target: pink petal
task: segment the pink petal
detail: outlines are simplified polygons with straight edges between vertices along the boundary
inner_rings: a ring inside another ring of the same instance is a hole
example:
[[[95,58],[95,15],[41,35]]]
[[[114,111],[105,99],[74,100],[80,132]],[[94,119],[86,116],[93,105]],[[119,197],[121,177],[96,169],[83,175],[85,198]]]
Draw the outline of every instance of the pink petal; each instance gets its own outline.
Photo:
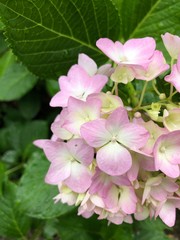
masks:
[[[72,133],[63,127],[62,126],[62,122],[60,121],[59,121],[52,123],[51,128],[51,129],[55,136],[59,138],[59,139],[68,140],[71,138],[72,138],[73,134],[74,133]]]
[[[94,149],[88,145],[87,145],[83,139],[74,139],[72,140],[67,142],[67,147],[69,151],[69,152],[75,160],[82,163],[87,166],[91,164],[91,163],[94,158]]]
[[[176,88],[179,93],[180,91],[180,80],[179,80],[180,78],[180,54],[178,58],[179,60],[179,61],[178,63],[173,65],[171,73],[164,78],[165,80],[165,81],[169,82]],[[178,64],[179,63],[179,66]]]
[[[102,75],[98,74],[97,74],[93,76],[89,82],[88,80],[88,84],[87,89],[88,95],[89,95],[93,93],[99,93],[103,88],[108,81],[108,80],[107,76]]]
[[[49,184],[53,184],[57,185],[62,181],[63,181],[69,177],[71,172],[71,163],[66,161],[62,159],[61,161],[53,163],[51,163],[50,167],[47,173],[45,178],[45,182]]]
[[[114,184],[112,184],[110,176],[109,176],[97,168],[96,167],[96,172],[92,179],[92,183],[90,187],[89,192],[91,195],[94,194],[98,194],[100,197],[105,198],[107,196],[108,192],[112,186]]]
[[[91,184],[92,180],[91,181],[92,176],[91,172],[88,169],[88,168],[82,165],[77,162],[72,162],[71,167],[71,173],[69,177],[64,182],[65,184],[75,192],[79,193],[83,193],[87,191]]]
[[[160,186],[156,186],[152,187],[151,191],[151,195],[155,200],[159,201],[163,201],[167,199],[167,195],[168,195],[167,191],[164,190],[161,185]]]
[[[175,178],[179,176],[179,168],[177,164],[179,164],[180,162],[180,147],[179,149],[180,143],[180,130],[176,130],[178,131],[169,132],[171,133],[161,135],[156,142],[154,146],[154,150],[155,164],[156,170],[160,170],[162,171],[168,176]],[[173,174],[173,170],[174,172],[174,177]]]
[[[120,61],[121,56],[122,58],[123,52],[123,46],[120,42],[116,41],[115,43],[111,40],[107,38],[101,38],[96,42],[96,46],[103,52],[111,59],[117,63],[121,62]]]
[[[35,146],[40,148],[43,149],[45,144],[47,144],[45,143],[50,140],[45,139],[40,139],[38,140],[33,141],[33,143]]]
[[[139,161],[137,159],[133,158],[132,165],[130,169],[128,170],[127,175],[130,181],[135,181],[137,178],[139,170]]]
[[[128,40],[124,45],[124,51],[125,55],[128,60],[129,63],[134,64],[143,64],[147,62],[148,62],[148,60],[153,54],[155,50],[156,44],[154,39],[150,37],[144,37],[146,38],[132,39]]]
[[[166,201],[166,203],[164,203],[159,213],[159,217],[161,218],[164,223],[170,227],[174,226],[176,217],[176,213],[175,206],[170,202]]]
[[[122,192],[121,194],[119,203],[120,203],[121,208],[126,214],[130,214],[135,213],[136,209],[137,198],[134,191],[132,187],[124,187],[122,188]]]
[[[179,187],[177,183],[176,185],[175,181],[174,183],[173,180],[166,178],[164,178],[162,182],[162,185],[163,187],[166,191],[172,193],[170,192],[174,192],[178,191]]]
[[[144,80],[149,81],[156,78],[158,76],[168,69],[169,69],[169,65],[167,63],[166,65],[165,59],[161,51],[156,50],[153,55],[151,59],[147,69],[145,70],[144,70],[140,68],[136,68],[135,70],[136,74],[136,78]]]
[[[85,54],[79,54],[78,59],[78,65],[79,65],[91,76],[95,75],[97,71],[97,66],[93,59],[92,59],[88,56]]]
[[[139,149],[145,145],[149,137],[149,134],[147,130],[143,127],[139,125],[132,123],[128,123],[124,125],[123,125],[119,131],[118,133],[117,140],[124,145],[129,148],[135,151],[137,149]]]
[[[172,178],[176,178],[180,176],[180,170],[178,165],[173,165],[167,161],[164,161],[160,167],[160,170],[168,176]]]
[[[88,144],[93,147],[100,147],[102,146],[110,141],[111,137],[110,133],[106,130],[105,125],[106,120],[104,119],[96,119],[98,120],[94,120],[87,123],[83,124],[80,130],[81,135]]]
[[[123,174],[129,170],[132,164],[132,159],[130,154],[128,150],[116,142],[111,142],[109,143],[98,150],[96,158],[98,167],[104,172],[112,176],[122,175]]]
[[[59,106],[63,107],[66,107],[67,105],[69,95],[65,92],[61,92],[61,91],[59,92],[53,96],[53,97],[50,102],[50,106],[53,107],[61,107]]]
[[[54,162],[58,162],[62,160],[64,161],[66,158],[67,162],[68,162],[68,161],[70,154],[67,148],[65,143],[63,142],[57,142],[49,140],[46,140],[43,145],[43,147],[42,145],[45,154],[49,161]]]
[[[163,42],[168,52],[173,59],[177,59],[178,54],[180,54],[180,37],[179,37],[175,35],[173,35],[167,32],[168,33],[166,33],[163,35],[161,35]]]
[[[107,193],[103,200],[104,200],[104,202],[107,208],[112,209],[118,208],[118,199],[119,191],[118,189],[114,184]]]
[[[127,114],[127,110],[125,109],[126,108],[120,107],[118,108],[112,112],[110,116],[108,118],[106,124],[106,129],[113,135],[117,135],[119,131],[122,127],[122,125],[127,124],[125,123],[129,123],[128,115]]]
[[[80,129],[81,125],[92,120],[94,120],[100,117],[100,112],[101,104],[100,100],[96,99],[87,99],[86,102],[85,102],[81,100],[70,97],[68,101],[68,110],[69,114],[67,115],[66,120],[63,126],[65,128],[71,132],[76,135],[80,135]]]

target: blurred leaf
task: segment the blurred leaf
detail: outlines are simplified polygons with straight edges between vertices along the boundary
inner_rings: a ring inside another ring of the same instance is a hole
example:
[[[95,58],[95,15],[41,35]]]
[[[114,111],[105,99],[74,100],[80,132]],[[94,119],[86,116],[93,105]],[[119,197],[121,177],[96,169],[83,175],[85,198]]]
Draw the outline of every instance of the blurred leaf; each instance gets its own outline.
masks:
[[[2,195],[2,187],[5,175],[5,168],[3,163],[1,161],[0,163],[0,198]]]
[[[17,151],[17,154],[21,154],[23,158],[27,158],[35,149],[35,147],[32,143],[34,140],[39,139],[44,139],[48,138],[48,125],[46,121],[40,120],[35,120],[31,121],[25,122],[23,124],[20,122],[16,122],[1,130],[0,133],[0,141],[2,138],[2,142],[0,142],[0,152],[4,150],[15,150],[16,153]]]
[[[0,32],[0,55],[4,53],[7,49],[7,43],[6,43],[2,32]]]
[[[34,140],[39,139],[47,139],[48,137],[48,126],[46,121],[40,120],[33,120],[35,121],[28,122],[23,126],[20,135],[20,146],[23,152],[24,157],[26,157],[30,155],[33,150],[35,150],[35,146],[32,144]]]
[[[69,213],[59,218],[59,224],[57,224],[56,228],[58,229],[59,233],[59,237],[65,240],[77,239],[82,240],[95,240],[93,239],[100,240],[133,240],[133,232],[132,225],[127,224],[125,223],[121,225],[117,225],[113,224],[108,225],[108,221],[106,220],[97,220],[97,216],[96,215],[88,219],[86,219],[81,216],[77,216],[77,211],[76,211]]]
[[[16,163],[16,162],[18,159],[19,155],[17,151],[15,150],[9,150],[7,151],[2,155],[1,160],[6,163],[11,165]]]
[[[166,234],[165,234],[164,230],[169,228],[159,219],[153,220],[149,220],[149,219],[144,221],[138,222],[135,223],[136,232],[134,240],[149,240],[147,239],[154,240],[170,240]]]
[[[22,98],[20,99],[19,104],[19,110],[22,116],[26,119],[31,119],[35,117],[39,111],[41,106],[41,101],[40,97],[37,92],[33,91],[31,91]]]
[[[20,213],[18,204],[16,203],[15,199],[15,195],[17,190],[17,186],[15,184],[8,182],[6,182],[4,188],[4,192],[3,196],[0,197],[0,236],[3,236],[8,237],[11,239],[25,239],[26,234],[29,228],[29,218],[28,218],[23,214],[25,213]]]
[[[66,215],[59,218],[59,223],[57,226],[58,231],[59,233],[59,237],[64,240],[70,240],[74,239],[83,240],[92,240],[96,239],[97,240],[102,240],[101,236],[100,235],[100,231],[102,223],[101,221],[96,221],[98,220],[94,218],[86,219],[80,216],[77,216],[77,211],[74,211],[74,212],[67,214]]]
[[[61,203],[54,204],[53,199],[58,193],[57,186],[53,186],[47,185],[44,181],[45,176],[47,172],[49,166],[49,162],[45,157],[43,153],[38,152],[34,152],[31,158],[29,161],[24,174],[20,181],[19,187],[17,191],[17,197],[21,208],[24,213],[32,217],[44,219],[54,218],[55,217],[60,216],[72,210],[73,208]]]
[[[7,128],[3,128],[1,129],[0,130],[0,153],[2,153],[7,150],[9,149],[9,143],[7,135],[8,133],[8,129]]]
[[[1,32],[4,28],[4,25],[0,19],[0,30]]]
[[[43,230],[43,235],[46,240],[52,240],[54,236],[57,236],[58,234],[58,219],[54,218],[52,219],[50,219],[46,220],[46,221],[45,225],[43,229],[44,231]]]
[[[59,85],[57,80],[53,80],[50,79],[46,80],[46,87],[47,91],[50,96],[54,96],[59,90]]]
[[[8,52],[4,54],[2,58],[0,60],[0,83],[1,87],[0,90],[0,100],[5,101],[9,101],[18,99],[21,97],[31,89],[36,84],[37,78],[37,77],[32,74],[28,71],[26,67],[21,64],[16,62],[14,56],[11,51],[8,51]]]
[[[134,240],[133,237],[134,236],[133,231],[132,225],[124,223],[120,225],[110,224],[108,227],[106,222],[102,228],[101,227],[101,232],[103,239],[104,240],[108,239],[109,240]]]
[[[12,1],[4,0],[0,0],[0,12],[3,22],[6,27],[6,35],[12,47],[14,52],[20,59],[23,63],[27,65],[30,70],[39,76],[55,78],[61,74],[66,72],[71,65],[77,62],[78,54],[83,52],[89,55],[100,63],[104,62],[106,58],[104,56],[95,46],[95,42],[101,37],[109,37],[114,40],[118,37],[120,22],[117,11],[111,0],[97,0],[85,1],[77,0],[73,1],[61,0],[62,1],[52,0],[48,1],[44,0],[16,0]]]

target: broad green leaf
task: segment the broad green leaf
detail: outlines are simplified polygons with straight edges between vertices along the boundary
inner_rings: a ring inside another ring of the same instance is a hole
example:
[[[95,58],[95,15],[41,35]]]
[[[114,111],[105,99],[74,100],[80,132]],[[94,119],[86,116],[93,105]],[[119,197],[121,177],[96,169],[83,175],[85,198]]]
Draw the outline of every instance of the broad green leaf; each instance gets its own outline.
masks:
[[[111,225],[107,226],[107,222],[106,221],[103,225],[103,227],[101,229],[101,234],[104,240],[108,239],[109,240],[134,240],[133,237],[134,236],[133,231],[132,225],[124,223],[120,225],[110,224]]]
[[[49,166],[49,162],[45,157],[43,153],[38,152],[34,152],[34,153],[29,161],[24,173],[23,177],[21,178],[17,194],[18,201],[23,212],[28,215],[32,217],[44,219],[53,218],[64,214],[72,210],[73,208],[61,203],[54,204],[53,199],[58,193],[57,186],[48,185],[44,181],[45,176],[47,172]]]
[[[99,221],[95,218],[85,219],[81,216],[77,216],[77,211],[74,211],[74,212],[67,214],[66,215],[59,218],[59,222],[56,227],[58,230],[60,239],[65,240],[70,240],[74,239],[83,240],[95,240],[93,239],[99,240],[103,240],[102,236],[101,238],[100,230],[102,226],[102,221]]]
[[[26,67],[21,64],[15,61],[15,57],[10,50],[8,52],[4,54],[0,60],[0,100],[5,101],[9,101],[18,99],[27,93],[36,84],[37,78],[37,77],[28,71]]]
[[[22,128],[21,132],[20,133],[20,147],[23,153],[23,157],[26,158],[35,150],[35,146],[32,145],[33,141],[37,139],[47,139],[48,137],[48,126],[46,121],[42,120],[33,120],[35,121],[27,122],[26,123]]]
[[[155,240],[170,240],[170,238],[165,234],[164,230],[169,228],[159,219],[155,219],[157,220],[147,220],[139,222],[136,222],[135,225],[136,231],[134,240],[148,240],[146,239]]]
[[[19,154],[25,159],[36,149],[32,142],[37,139],[44,139],[48,138],[48,125],[46,121],[42,120],[32,120],[34,121],[30,121],[24,122],[22,125],[22,122],[15,122],[13,125],[12,123],[7,127],[1,130],[0,133],[0,152],[2,152],[6,150],[11,150],[7,152],[6,152],[4,157],[7,159],[6,154],[10,154],[12,159],[13,155],[14,156],[18,157]],[[12,150],[15,150],[14,155]]]
[[[24,213],[19,212],[19,207],[15,199],[16,192],[18,187],[14,184],[9,182],[6,182],[4,188],[3,196],[0,197],[0,236],[3,236],[8,237],[11,239],[25,239],[26,234],[29,228],[30,219],[25,216]]]
[[[180,33],[179,22],[180,24],[180,1],[178,0],[171,0],[173,1],[165,0],[157,0],[144,17],[138,24],[130,34],[130,38],[135,37],[144,37],[148,35],[149,36],[155,37],[156,41],[161,39],[160,34],[164,34],[166,32],[170,32],[170,33],[179,35]]]
[[[83,52],[89,55],[100,63],[106,59],[102,53],[95,47],[95,42],[101,37],[108,37],[114,40],[118,37],[120,24],[117,10],[111,0],[93,0],[89,1],[83,0],[75,0],[71,1],[63,0],[60,1],[56,0],[16,0],[12,1],[6,0],[0,0],[0,13],[6,28],[6,35],[12,47],[15,54],[19,57],[21,61],[27,65],[30,70],[38,75],[45,77],[56,77],[60,75],[60,73],[65,73],[70,66],[77,62],[78,54]]]
[[[174,0],[171,1],[167,0],[129,0],[112,0],[117,8],[119,12],[121,23],[120,40],[126,40],[132,38],[144,37],[149,36],[154,37],[159,42],[161,39],[160,35],[166,32],[170,32],[173,34],[180,34],[180,30],[179,26],[180,20],[180,0]]]
[[[148,13],[156,2],[158,1],[156,0],[131,0],[113,0],[113,1],[119,12],[120,17],[121,21],[121,27],[120,36],[120,40],[124,41],[128,39],[130,35],[141,21],[143,21],[143,20]]]
[[[69,213],[59,218],[59,225],[56,221],[56,229],[58,229],[59,235],[59,237],[65,240],[77,239],[82,240],[95,240],[93,239],[100,240],[133,240],[133,232],[132,225],[126,224],[118,225],[112,224],[108,225],[108,221],[106,220],[97,220],[97,214],[92,217],[88,219],[86,219],[81,216],[77,216],[77,211],[73,212]]]

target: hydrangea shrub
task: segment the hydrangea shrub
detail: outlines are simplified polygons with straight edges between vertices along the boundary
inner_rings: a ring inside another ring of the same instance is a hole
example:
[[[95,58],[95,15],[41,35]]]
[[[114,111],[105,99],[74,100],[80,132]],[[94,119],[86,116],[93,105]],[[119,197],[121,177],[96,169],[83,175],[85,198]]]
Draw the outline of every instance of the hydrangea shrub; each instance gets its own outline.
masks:
[[[180,172],[179,166],[180,162],[180,107],[173,96],[180,91],[180,37],[167,33],[162,36],[163,43],[171,58],[171,65],[167,64],[162,52],[156,49],[156,42],[152,37],[138,38],[131,39],[123,44],[118,41],[114,42],[107,38],[102,38],[97,41],[96,45],[110,60],[108,64],[98,67],[94,60],[83,53],[79,54],[78,63],[71,67],[66,76],[60,76],[59,81],[60,91],[51,99],[50,106],[55,107],[60,107],[61,111],[52,124],[51,129],[53,134],[51,140],[45,139],[36,140],[34,144],[42,149],[50,162],[50,166],[45,178],[45,182],[57,186],[60,192],[54,199],[56,203],[60,201],[69,205],[78,205],[78,215],[88,218],[94,214],[98,214],[98,219],[107,219],[109,223],[120,224],[124,222],[132,223],[134,218],[139,221],[148,218],[155,218],[160,217],[165,224],[171,227],[175,224],[176,210],[180,208],[179,176]],[[120,87],[124,84],[131,87],[130,97],[133,91],[137,94],[134,81],[143,81],[144,86],[139,98],[130,101],[128,106],[121,96]],[[143,99],[150,81],[160,100],[144,106]],[[169,87],[169,94],[159,91],[156,85],[160,75]]]

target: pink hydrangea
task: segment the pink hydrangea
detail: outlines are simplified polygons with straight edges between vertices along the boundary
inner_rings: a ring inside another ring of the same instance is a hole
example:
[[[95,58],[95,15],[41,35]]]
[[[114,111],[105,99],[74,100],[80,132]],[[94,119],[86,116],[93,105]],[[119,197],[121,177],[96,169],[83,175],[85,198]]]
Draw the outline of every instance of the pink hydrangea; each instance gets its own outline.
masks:
[[[179,177],[180,173],[180,127],[179,118],[180,110],[177,100],[173,96],[178,92],[173,92],[171,87],[169,96],[157,89],[156,82],[152,80],[169,68],[162,53],[155,49],[156,45],[154,39],[150,37],[129,40],[123,44],[119,41],[115,42],[103,37],[97,41],[97,45],[110,59],[114,61],[113,68],[108,64],[98,67],[94,60],[85,54],[79,53],[78,64],[72,66],[67,75],[59,78],[60,91],[51,99],[51,106],[58,106],[63,108],[51,125],[52,135],[51,140],[37,140],[33,143],[42,149],[50,163],[49,169],[45,177],[45,182],[57,186],[60,193],[54,197],[54,201],[78,206],[78,215],[88,218],[94,214],[98,215],[98,219],[107,219],[109,223],[119,224],[133,222],[132,214],[135,219],[140,221],[149,217],[150,219],[160,217],[164,223],[171,227],[174,225],[176,217],[176,209],[180,209]],[[165,81],[170,82],[180,93],[180,72],[179,37],[168,33],[162,36],[164,44],[172,58],[178,62],[173,65],[170,75],[164,77]],[[144,104],[150,98],[143,100],[147,84],[139,92],[138,80],[152,81],[148,86],[148,95],[153,91],[158,95],[159,102]],[[122,84],[118,83],[129,84],[121,89]],[[131,83],[136,78],[136,82]]]

